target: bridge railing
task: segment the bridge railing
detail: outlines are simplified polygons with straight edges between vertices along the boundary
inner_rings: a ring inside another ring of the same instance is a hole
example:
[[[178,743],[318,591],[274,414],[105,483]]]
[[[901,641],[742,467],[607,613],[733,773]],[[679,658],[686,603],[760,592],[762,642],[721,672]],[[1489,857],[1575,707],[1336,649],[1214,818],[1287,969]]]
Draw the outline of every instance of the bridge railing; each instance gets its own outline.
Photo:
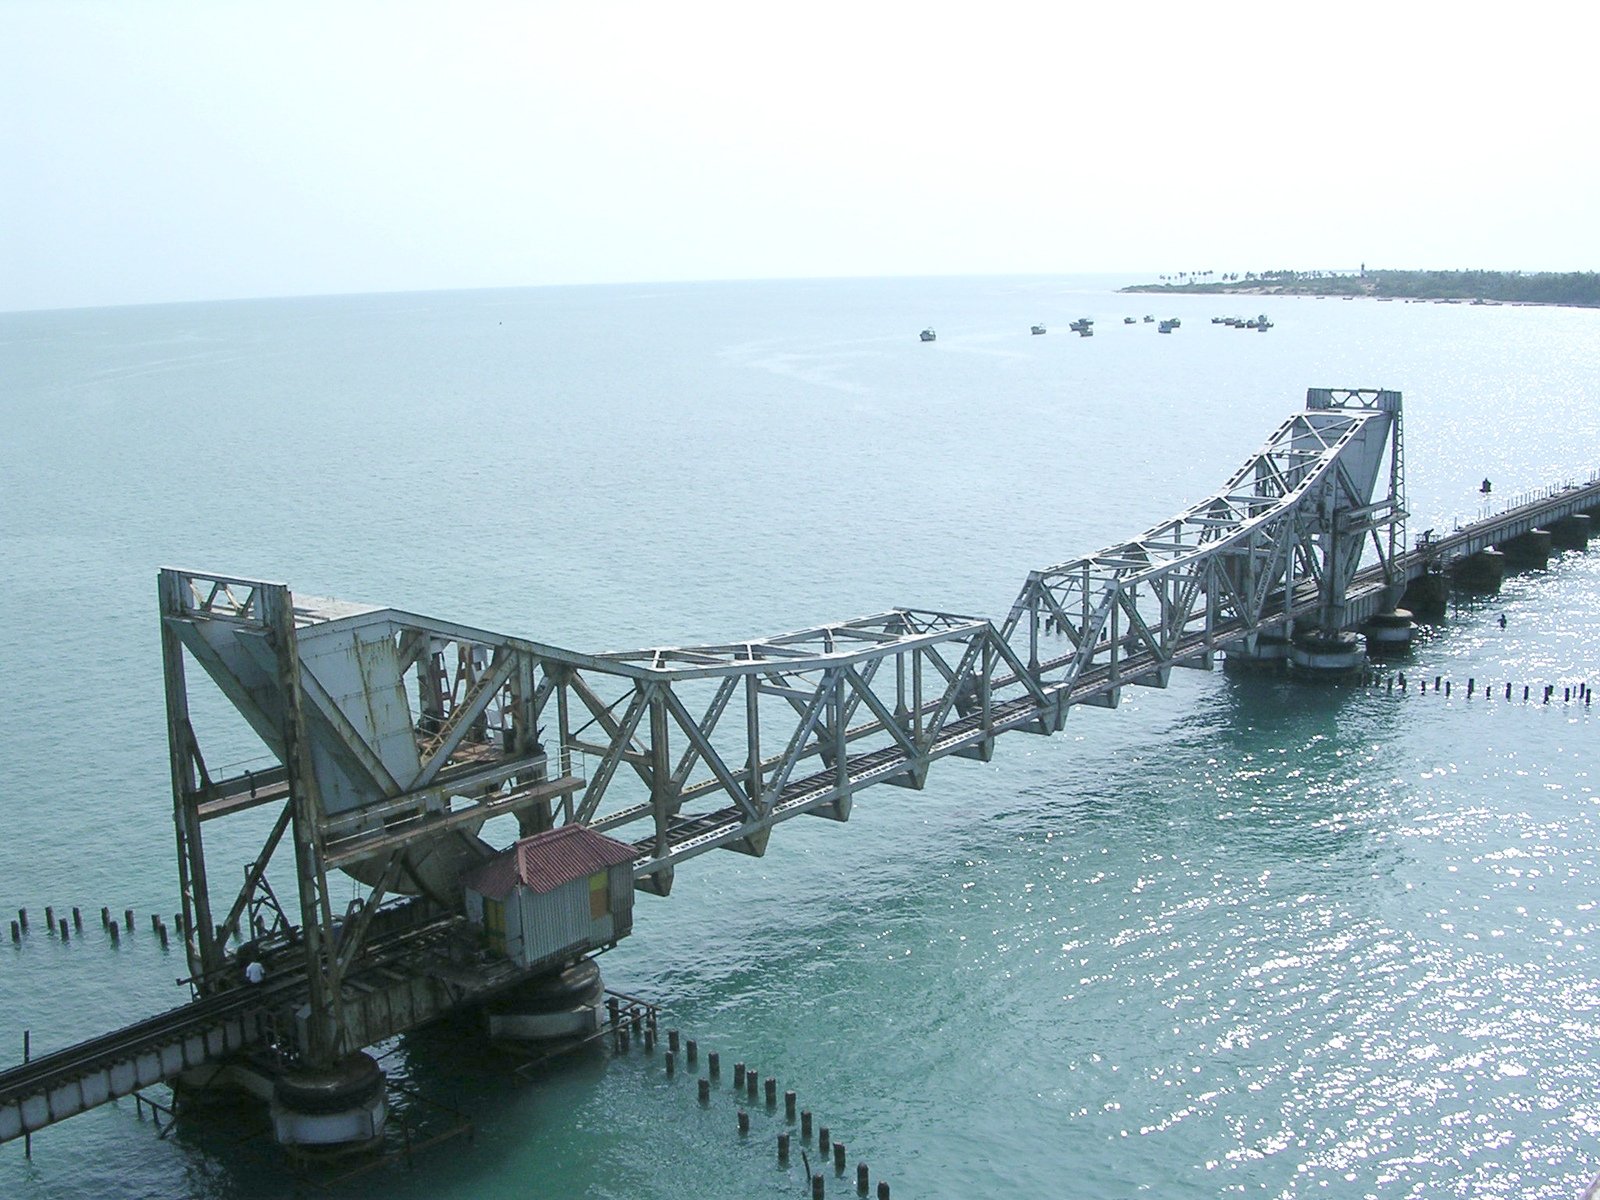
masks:
[[[1582,488],[1600,485],[1600,471],[1593,471],[1581,482],[1572,480],[1539,488],[1522,490],[1499,502],[1485,501],[1480,519],[1506,514],[1548,500],[1561,498],[1568,493]]]

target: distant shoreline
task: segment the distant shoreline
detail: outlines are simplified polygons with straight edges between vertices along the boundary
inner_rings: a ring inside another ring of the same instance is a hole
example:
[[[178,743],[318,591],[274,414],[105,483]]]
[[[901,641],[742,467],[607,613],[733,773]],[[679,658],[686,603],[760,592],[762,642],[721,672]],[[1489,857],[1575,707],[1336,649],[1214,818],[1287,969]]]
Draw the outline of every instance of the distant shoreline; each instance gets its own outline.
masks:
[[[1366,270],[1347,274],[1281,271],[1201,279],[1178,277],[1184,281],[1133,285],[1120,289],[1123,293],[1340,296],[1494,304],[1523,304],[1600,307],[1600,272],[1528,273],[1519,272]]]

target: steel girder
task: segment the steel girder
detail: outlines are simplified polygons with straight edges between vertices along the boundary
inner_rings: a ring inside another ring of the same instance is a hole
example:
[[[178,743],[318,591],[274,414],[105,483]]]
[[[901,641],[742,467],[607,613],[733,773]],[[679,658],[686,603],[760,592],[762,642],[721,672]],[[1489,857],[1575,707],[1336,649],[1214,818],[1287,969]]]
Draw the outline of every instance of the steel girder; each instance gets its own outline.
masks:
[[[575,668],[557,685],[576,700],[565,708],[562,742],[598,760],[569,818],[636,840],[638,886],[665,895],[676,863],[715,848],[763,854],[773,825],[806,813],[847,820],[853,793],[874,783],[922,788],[930,763],[948,755],[988,758],[995,735],[1021,726],[1048,733],[1060,727],[1061,709],[1037,684],[991,622],[944,613],[895,609],[883,614],[745,643],[642,651],[606,656],[603,664]],[[623,764],[634,774],[631,798],[616,783]],[[996,694],[994,683],[1006,679],[1006,695]]]

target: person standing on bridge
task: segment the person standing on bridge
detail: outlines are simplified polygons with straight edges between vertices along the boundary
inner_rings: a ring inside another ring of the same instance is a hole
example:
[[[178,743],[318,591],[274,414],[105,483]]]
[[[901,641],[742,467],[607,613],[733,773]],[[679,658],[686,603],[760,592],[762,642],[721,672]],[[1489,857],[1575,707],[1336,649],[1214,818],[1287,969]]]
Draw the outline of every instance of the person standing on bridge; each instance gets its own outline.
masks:
[[[251,959],[244,968],[244,978],[249,985],[258,985],[263,982],[265,974],[264,966],[259,959]]]

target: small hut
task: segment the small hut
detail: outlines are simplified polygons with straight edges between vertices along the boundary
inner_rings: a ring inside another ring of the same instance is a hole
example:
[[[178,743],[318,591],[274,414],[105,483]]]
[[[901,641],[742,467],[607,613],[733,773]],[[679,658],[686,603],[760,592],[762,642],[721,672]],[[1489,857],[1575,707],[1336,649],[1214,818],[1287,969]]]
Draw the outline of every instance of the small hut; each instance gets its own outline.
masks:
[[[631,931],[633,896],[632,865],[637,851],[581,825],[568,825],[529,836],[468,872],[463,879],[468,920],[483,929],[491,949],[524,967],[556,965],[600,947],[612,945]]]

